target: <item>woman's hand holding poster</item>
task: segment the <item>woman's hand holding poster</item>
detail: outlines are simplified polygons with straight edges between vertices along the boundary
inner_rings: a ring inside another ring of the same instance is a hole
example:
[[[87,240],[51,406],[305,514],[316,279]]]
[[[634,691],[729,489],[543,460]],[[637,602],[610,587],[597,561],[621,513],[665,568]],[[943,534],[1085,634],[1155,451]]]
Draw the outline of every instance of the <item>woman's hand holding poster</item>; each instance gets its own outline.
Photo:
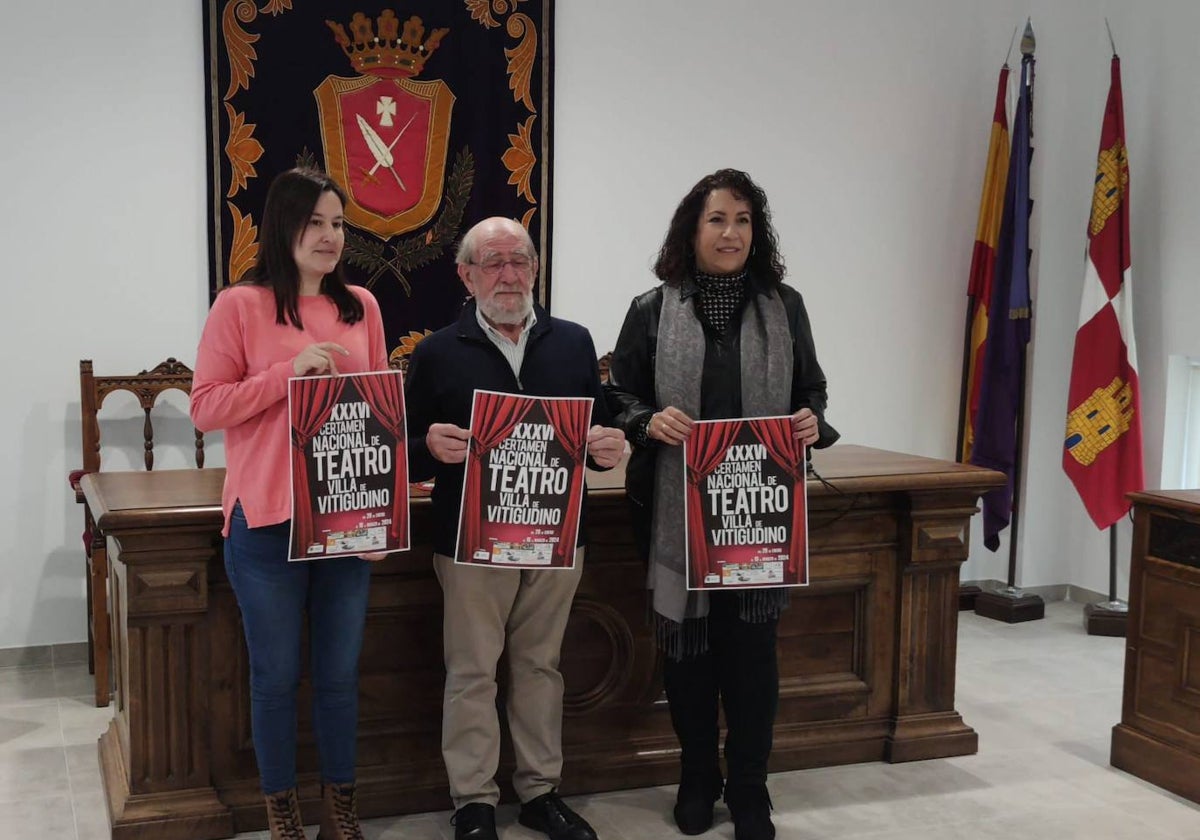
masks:
[[[292,461],[292,507],[290,560],[302,560],[405,550],[409,548],[409,512],[406,434],[402,374],[394,371],[290,379],[288,392]]]
[[[573,568],[583,494],[587,438],[593,402],[591,398],[540,398],[476,390],[474,397],[455,563],[514,568]]]
[[[807,585],[807,558],[806,463],[804,445],[795,438],[789,416],[735,420],[697,421],[685,443],[685,501],[688,589],[723,589]]]

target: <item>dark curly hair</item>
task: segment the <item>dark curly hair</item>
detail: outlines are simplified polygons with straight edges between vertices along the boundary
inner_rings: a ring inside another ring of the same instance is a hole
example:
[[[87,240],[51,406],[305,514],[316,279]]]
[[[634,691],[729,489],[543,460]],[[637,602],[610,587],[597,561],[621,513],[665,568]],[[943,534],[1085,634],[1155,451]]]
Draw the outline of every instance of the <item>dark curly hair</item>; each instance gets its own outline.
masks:
[[[728,189],[736,198],[750,202],[753,235],[750,253],[746,266],[749,272],[760,280],[776,286],[783,281],[786,269],[778,248],[777,235],[771,221],[771,214],[765,193],[745,172],[733,169],[721,169],[701,179],[681,201],[675,212],[654,265],[654,274],[667,285],[677,285],[696,272],[694,242],[700,218],[708,197],[713,190]]]

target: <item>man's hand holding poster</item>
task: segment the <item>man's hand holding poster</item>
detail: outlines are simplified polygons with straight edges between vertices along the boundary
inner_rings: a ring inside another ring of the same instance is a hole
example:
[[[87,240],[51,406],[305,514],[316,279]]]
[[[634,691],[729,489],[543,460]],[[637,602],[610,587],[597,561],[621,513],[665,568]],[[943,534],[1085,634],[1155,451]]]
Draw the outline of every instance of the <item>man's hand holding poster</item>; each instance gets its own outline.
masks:
[[[738,420],[696,421],[685,443],[685,504],[687,535],[687,589],[727,589],[807,585],[807,519],[804,445],[795,438],[789,416]]]
[[[583,492],[587,439],[593,402],[591,398],[539,398],[476,390],[474,398],[455,563],[511,568],[573,569]]]
[[[291,378],[288,392],[292,461],[292,507],[290,560],[302,560],[404,550],[409,549],[408,469],[402,374],[397,371]]]

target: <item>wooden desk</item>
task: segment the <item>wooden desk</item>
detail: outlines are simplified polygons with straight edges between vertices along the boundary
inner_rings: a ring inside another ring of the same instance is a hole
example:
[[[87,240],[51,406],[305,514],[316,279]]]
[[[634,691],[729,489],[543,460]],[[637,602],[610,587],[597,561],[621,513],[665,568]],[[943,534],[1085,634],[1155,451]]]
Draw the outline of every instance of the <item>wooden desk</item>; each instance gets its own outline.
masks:
[[[1003,483],[1003,475],[969,466],[854,446],[839,446],[816,454],[816,467],[836,491],[810,480],[810,587],[796,591],[780,627],[781,693],[772,771],[875,760],[903,761],[974,753],[978,737],[954,709],[959,566],[968,553],[968,526],[980,492]],[[186,470],[145,473],[100,473],[84,477],[83,488],[100,528],[111,541],[110,581],[117,683],[114,721],[98,745],[114,840],[224,837],[266,826],[250,734],[247,664],[238,609],[222,565],[219,501],[223,470]],[[622,490],[612,486],[590,490],[590,551],[561,656],[566,692],[564,794],[672,783],[677,780],[677,749],[661,688],[657,657],[646,619],[643,565],[635,554]],[[412,503],[412,551],[375,565],[360,678],[359,779],[361,813],[368,816],[446,809],[449,802],[439,744],[442,691],[441,592],[431,568],[429,500]],[[308,821],[315,821],[317,767],[306,684],[301,688],[299,761],[302,805]],[[511,755],[503,755],[500,779],[510,774]]]
[[[1130,494],[1135,503],[1122,721],[1112,729],[1111,764],[1200,804],[1200,491],[1159,491]]]

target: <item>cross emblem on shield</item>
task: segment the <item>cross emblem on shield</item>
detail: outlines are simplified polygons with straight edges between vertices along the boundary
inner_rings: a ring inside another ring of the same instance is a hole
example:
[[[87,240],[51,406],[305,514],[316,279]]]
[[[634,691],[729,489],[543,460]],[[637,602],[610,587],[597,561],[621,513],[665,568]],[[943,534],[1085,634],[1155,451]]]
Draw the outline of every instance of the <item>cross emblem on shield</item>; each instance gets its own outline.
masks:
[[[370,76],[351,78],[330,76],[313,92],[317,100],[327,173],[345,188],[348,198],[345,215],[349,223],[388,239],[426,224],[441,203],[449,137],[451,111],[455,97],[444,82]]]

